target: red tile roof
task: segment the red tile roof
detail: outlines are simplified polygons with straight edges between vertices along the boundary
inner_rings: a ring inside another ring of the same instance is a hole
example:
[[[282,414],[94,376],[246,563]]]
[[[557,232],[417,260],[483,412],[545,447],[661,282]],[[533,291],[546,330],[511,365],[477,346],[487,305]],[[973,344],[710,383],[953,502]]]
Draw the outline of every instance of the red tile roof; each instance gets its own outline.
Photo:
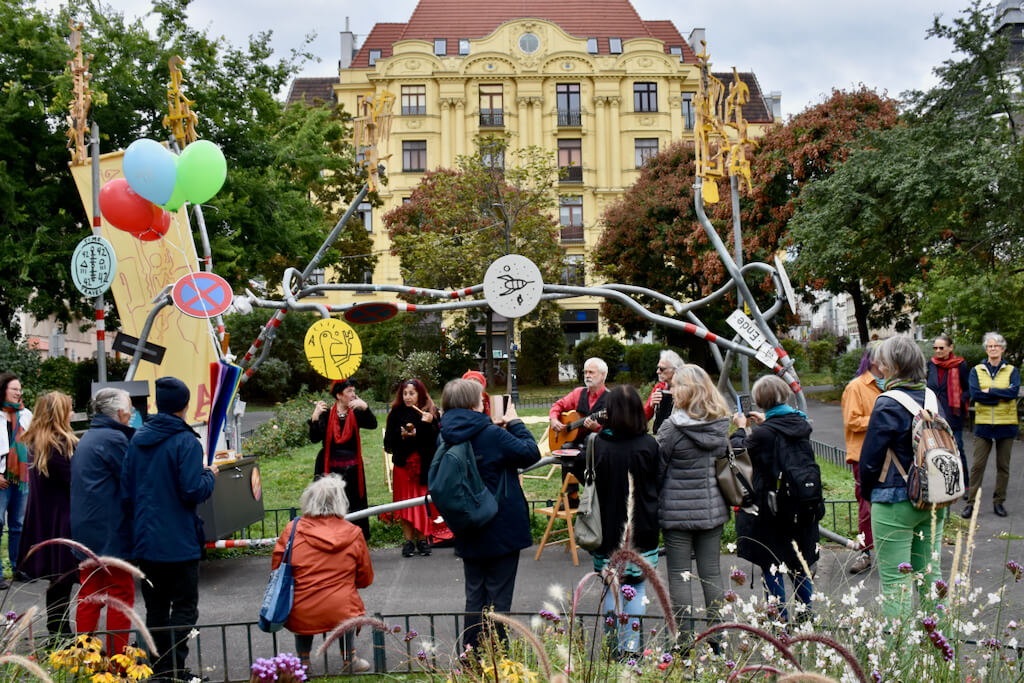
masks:
[[[750,123],[770,123],[774,121],[770,108],[764,98],[763,92],[754,73],[750,72],[738,72],[738,77],[748,86],[750,93],[750,99],[743,107],[743,118]],[[712,72],[714,76],[724,83],[727,87],[733,80],[733,72]]]
[[[303,77],[294,79],[290,86],[286,101],[287,106],[301,102],[311,107],[318,100],[330,105],[336,102],[333,87],[338,81],[338,77]]]
[[[382,59],[391,56],[391,45],[399,40],[418,39],[430,41],[439,38],[447,39],[447,55],[458,55],[458,39],[476,39],[488,36],[502,23],[519,18],[539,18],[552,21],[569,34],[581,38],[597,38],[599,54],[609,54],[608,37],[618,37],[624,41],[633,38],[655,38],[665,42],[665,53],[673,46],[682,46],[685,62],[695,62],[694,54],[671,21],[643,21],[628,0],[420,0],[406,24],[376,24],[362,45],[352,64],[352,68],[367,68],[370,49],[380,49]]]
[[[351,63],[350,68],[369,68],[369,52],[372,48],[381,50],[381,59],[387,58],[392,55],[392,44],[401,39],[402,33],[407,25],[403,23],[376,23]]]

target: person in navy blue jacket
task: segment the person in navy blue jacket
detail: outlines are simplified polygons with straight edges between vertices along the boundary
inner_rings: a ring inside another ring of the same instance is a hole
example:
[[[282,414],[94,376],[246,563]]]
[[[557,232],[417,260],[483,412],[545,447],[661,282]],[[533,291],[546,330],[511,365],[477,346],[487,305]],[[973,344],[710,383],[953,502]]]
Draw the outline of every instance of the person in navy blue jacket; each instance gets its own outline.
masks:
[[[860,458],[860,484],[863,497],[871,502],[872,528],[881,583],[883,615],[888,618],[907,619],[912,612],[912,578],[919,574],[926,577],[919,587],[924,595],[941,575],[940,557],[944,512],[915,508],[908,495],[907,483],[896,464],[909,473],[915,453],[912,439],[912,423],[915,415],[895,399],[883,394],[877,398],[870,419]],[[877,350],[877,365],[883,377],[880,388],[884,391],[903,392],[919,406],[933,405],[940,415],[945,416],[935,394],[925,386],[926,374],[925,359],[915,341],[906,335],[897,335],[884,341]],[[966,474],[966,461],[961,452],[961,468]],[[911,565],[912,573],[901,570],[903,565]]]
[[[121,496],[121,478],[125,454],[135,430],[128,425],[132,408],[128,391],[109,387],[98,390],[92,401],[94,414],[89,428],[78,444],[71,462],[70,505],[72,539],[88,547],[96,554],[130,560],[132,549],[131,518]],[[130,607],[134,607],[135,587],[133,574],[113,566],[102,568],[94,566],[80,569],[80,588],[76,609],[76,629],[78,633],[90,633],[96,630],[104,603],[87,601],[88,597],[107,595],[120,600]],[[128,616],[117,609],[111,608],[107,610],[107,630],[123,632],[109,635],[107,652],[111,655],[120,654],[129,642],[131,624]]]
[[[196,512],[196,506],[212,496],[217,471],[214,465],[206,465],[198,436],[185,421],[190,397],[189,388],[178,378],[165,377],[156,380],[156,403],[158,412],[138,430],[128,446],[122,474],[123,496],[129,503],[132,517],[133,555],[148,579],[141,584],[147,612],[146,625],[151,628],[175,625],[180,629],[152,633],[158,652],[151,654],[155,676],[189,681],[193,676],[184,668],[188,652],[188,633],[198,620],[198,574],[204,539],[201,521]]]
[[[509,612],[514,591],[520,551],[532,545],[528,507],[518,477],[518,470],[536,463],[541,457],[533,436],[518,417],[512,404],[506,409],[504,427],[494,424],[489,416],[483,412],[482,388],[476,381],[459,379],[448,382],[443,391],[440,439],[448,446],[470,441],[483,483],[495,494],[499,511],[489,523],[472,532],[455,534],[455,552],[463,561],[466,594],[464,644],[476,648],[483,608],[490,606],[497,612]]]

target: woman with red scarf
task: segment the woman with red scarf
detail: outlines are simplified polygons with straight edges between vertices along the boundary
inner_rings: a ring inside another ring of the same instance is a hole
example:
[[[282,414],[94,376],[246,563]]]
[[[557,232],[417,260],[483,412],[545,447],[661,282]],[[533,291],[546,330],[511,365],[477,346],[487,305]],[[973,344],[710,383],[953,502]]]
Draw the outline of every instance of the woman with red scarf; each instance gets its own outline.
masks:
[[[29,464],[28,448],[23,440],[23,435],[30,425],[33,416],[32,411],[22,405],[22,386],[16,374],[7,372],[0,375],[0,394],[2,398],[5,429],[0,430],[0,534],[2,534],[5,517],[8,528],[8,553],[12,570],[17,577],[17,561],[28,496]],[[0,573],[0,591],[9,588],[9,584]]]
[[[964,453],[962,434],[969,398],[969,380],[970,368],[966,368],[964,358],[953,354],[953,342],[947,334],[939,334],[933,341],[933,357],[927,362],[927,387],[935,393],[953,433],[960,452]]]
[[[439,430],[439,414],[423,383],[417,379],[408,379],[399,386],[387,418],[384,439],[384,449],[393,455],[393,493],[395,502],[424,497],[427,493],[427,475],[436,450]],[[397,511],[393,516],[401,524],[405,540],[402,551],[403,558],[415,555],[429,556],[432,552],[426,536],[445,539],[453,537],[451,531],[442,523],[434,523],[439,514],[432,506],[419,505]]]
[[[364,400],[357,398],[354,384],[348,379],[336,381],[331,388],[331,394],[335,399],[335,405],[328,407],[325,401],[318,401],[309,422],[310,438],[312,442],[323,442],[324,446],[318,453],[314,468],[314,481],[331,472],[344,477],[346,494],[349,501],[349,513],[368,508],[365,478],[359,433],[359,429],[375,429],[379,424]],[[362,530],[365,539],[369,539],[370,531],[369,520],[364,518],[355,522]]]

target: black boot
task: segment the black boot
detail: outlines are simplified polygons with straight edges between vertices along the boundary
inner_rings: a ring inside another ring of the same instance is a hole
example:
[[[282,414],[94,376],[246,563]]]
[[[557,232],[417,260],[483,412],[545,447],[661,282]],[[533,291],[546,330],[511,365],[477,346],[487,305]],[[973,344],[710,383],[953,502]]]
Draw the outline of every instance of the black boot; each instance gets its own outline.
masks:
[[[406,558],[412,557],[415,553],[415,546],[413,540],[406,540],[403,545],[402,552],[402,556]]]
[[[416,542],[417,552],[422,556],[430,556],[432,551],[431,548],[426,539],[421,539]]]

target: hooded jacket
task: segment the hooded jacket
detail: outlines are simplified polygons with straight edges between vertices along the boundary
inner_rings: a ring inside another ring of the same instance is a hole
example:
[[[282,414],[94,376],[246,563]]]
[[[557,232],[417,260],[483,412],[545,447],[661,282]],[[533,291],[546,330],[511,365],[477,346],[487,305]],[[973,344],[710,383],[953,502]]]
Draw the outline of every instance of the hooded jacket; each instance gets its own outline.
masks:
[[[198,560],[201,556],[204,539],[201,520],[196,513],[196,506],[210,497],[214,489],[215,475],[203,467],[203,451],[196,433],[179,416],[158,412],[139,429],[131,440],[125,457],[122,474],[122,495],[131,509],[134,559],[168,563]]]
[[[741,509],[737,512],[736,523],[738,556],[751,561],[764,569],[784,561],[791,570],[802,565],[793,548],[793,541],[797,543],[801,556],[808,565],[813,565],[819,558],[817,543],[819,535],[817,522],[796,525],[780,522],[770,511],[767,501],[769,489],[775,489],[775,454],[777,446],[781,446],[785,440],[808,440],[813,429],[808,421],[796,412],[770,417],[749,434],[743,429],[736,430],[731,438],[734,447],[746,447],[750,456],[754,471],[752,484],[756,501],[759,507],[759,514],[753,515]],[[861,472],[865,466],[862,451]]]
[[[125,455],[135,430],[106,415],[99,414],[93,417],[89,428],[78,444],[71,462],[71,479],[70,502],[72,539],[87,546],[97,554],[130,559],[132,550],[131,511],[121,496],[121,478]]]
[[[659,499],[659,520],[662,528],[672,530],[708,530],[725,524],[730,518],[729,510],[717,484],[716,460],[727,452],[729,418],[723,417],[709,422],[694,419],[682,411],[674,411],[662,425],[658,433],[662,483]]]
[[[365,607],[356,589],[368,587],[375,578],[367,545],[360,528],[344,519],[336,517],[302,517],[287,524],[275,545],[272,558],[272,569],[280,565],[293,525],[298,523],[292,549],[291,561],[294,581],[293,606],[286,622],[286,628],[294,633],[308,635],[328,632],[344,620],[365,614]]]
[[[455,548],[457,556],[474,559],[499,556],[518,551],[532,545],[528,507],[518,477],[518,469],[534,464],[540,459],[539,449],[532,435],[521,420],[514,420],[507,424],[507,430],[492,423],[490,417],[485,414],[465,409],[452,409],[445,412],[441,421],[441,438],[448,446],[469,441],[473,449],[479,472],[484,483],[495,495],[498,505],[498,513],[488,524],[472,532],[455,535]]]

